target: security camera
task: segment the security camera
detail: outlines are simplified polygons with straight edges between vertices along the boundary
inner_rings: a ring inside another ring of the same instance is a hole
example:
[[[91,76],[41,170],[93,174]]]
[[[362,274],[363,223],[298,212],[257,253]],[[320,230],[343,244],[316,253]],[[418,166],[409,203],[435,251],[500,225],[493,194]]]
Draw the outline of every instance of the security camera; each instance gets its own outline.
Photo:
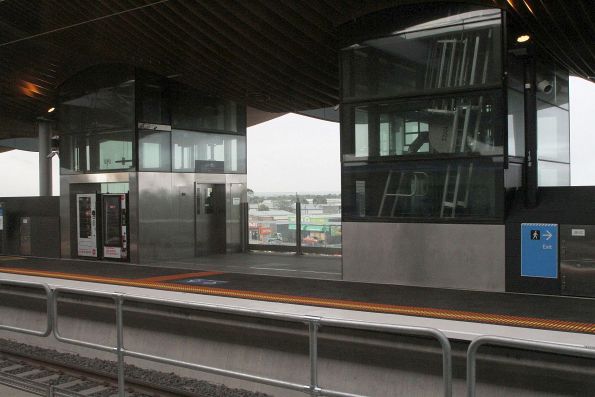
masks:
[[[545,79],[540,81],[537,84],[537,90],[546,94],[548,94],[552,93],[553,89],[553,86],[551,82]]]

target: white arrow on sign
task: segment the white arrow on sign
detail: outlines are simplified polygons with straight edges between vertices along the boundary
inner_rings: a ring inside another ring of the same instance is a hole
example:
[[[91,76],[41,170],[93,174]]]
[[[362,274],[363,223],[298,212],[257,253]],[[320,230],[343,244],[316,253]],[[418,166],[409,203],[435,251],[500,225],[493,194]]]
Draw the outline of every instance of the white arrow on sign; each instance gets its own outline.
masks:
[[[546,238],[546,240],[550,240],[553,235],[552,234],[549,230],[546,230],[546,233],[544,235]]]

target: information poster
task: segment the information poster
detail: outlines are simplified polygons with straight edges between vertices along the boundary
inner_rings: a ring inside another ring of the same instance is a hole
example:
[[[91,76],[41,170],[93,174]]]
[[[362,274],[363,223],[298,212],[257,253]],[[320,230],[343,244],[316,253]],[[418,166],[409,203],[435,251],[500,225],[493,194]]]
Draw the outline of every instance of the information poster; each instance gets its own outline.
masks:
[[[103,209],[104,219],[104,243],[103,252],[104,258],[121,259],[127,259],[128,254],[127,245],[126,202],[126,194],[119,195],[104,195],[103,198],[104,205]]]
[[[95,194],[77,194],[77,252],[78,256],[97,257],[97,241],[96,196]]]

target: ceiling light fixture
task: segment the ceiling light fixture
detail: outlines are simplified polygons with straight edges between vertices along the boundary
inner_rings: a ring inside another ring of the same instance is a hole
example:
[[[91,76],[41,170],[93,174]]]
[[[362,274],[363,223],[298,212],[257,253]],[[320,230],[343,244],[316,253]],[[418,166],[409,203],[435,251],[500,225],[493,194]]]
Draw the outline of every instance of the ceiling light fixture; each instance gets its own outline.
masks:
[[[530,40],[530,36],[526,34],[517,37],[516,41],[519,43],[524,43]]]
[[[49,108],[47,112],[50,113],[54,112],[55,108],[56,107],[52,107],[50,108]]]

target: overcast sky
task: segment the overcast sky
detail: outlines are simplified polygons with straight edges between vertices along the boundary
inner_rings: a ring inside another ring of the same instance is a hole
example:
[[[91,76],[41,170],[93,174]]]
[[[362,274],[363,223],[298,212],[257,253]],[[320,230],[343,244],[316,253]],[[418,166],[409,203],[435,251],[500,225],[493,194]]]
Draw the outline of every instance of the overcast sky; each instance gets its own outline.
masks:
[[[340,192],[339,124],[291,114],[289,114],[248,129],[248,187],[257,192]],[[595,84],[578,78],[571,78],[570,83],[571,160],[572,164],[571,177],[573,185],[595,185]],[[38,153],[12,151],[0,154],[0,196],[33,196],[38,194]],[[58,194],[58,173],[57,158],[54,158],[54,195]]]

